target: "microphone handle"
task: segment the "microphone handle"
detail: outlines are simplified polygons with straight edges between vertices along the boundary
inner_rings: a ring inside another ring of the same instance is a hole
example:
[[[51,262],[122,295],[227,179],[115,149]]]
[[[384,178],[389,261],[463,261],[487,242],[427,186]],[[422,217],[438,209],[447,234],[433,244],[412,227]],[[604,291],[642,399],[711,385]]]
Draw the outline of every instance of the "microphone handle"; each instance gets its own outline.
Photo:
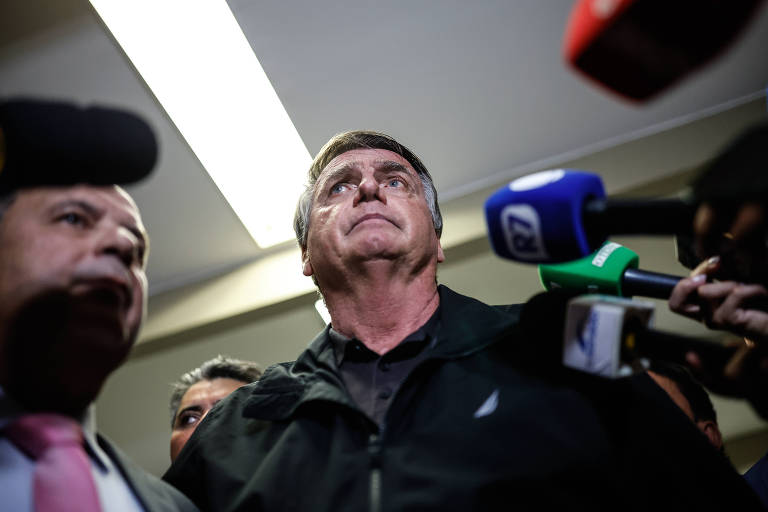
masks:
[[[627,297],[636,296],[650,297],[665,300],[669,298],[673,288],[681,279],[681,277],[672,275],[636,269],[632,268],[628,268],[623,273],[621,279],[621,285],[622,295]]]
[[[691,204],[680,199],[613,199],[604,198],[586,200],[582,210],[583,222],[591,242],[600,243],[612,235],[632,235],[636,234],[659,235],[688,234],[692,232],[692,228],[695,209]]]
[[[655,298],[665,300],[669,299],[673,288],[683,277],[631,268],[627,268],[623,273],[621,279],[621,287],[622,295],[626,297],[638,296]],[[768,312],[768,296],[755,296],[744,301],[741,307],[745,309],[753,309]],[[695,293],[688,299],[694,302],[699,302],[698,294]]]
[[[725,366],[732,357],[736,351],[736,347],[726,346],[713,341],[707,341],[695,338],[677,335],[651,329],[642,328],[634,331],[636,338],[636,352],[640,355],[652,359],[676,362],[680,364],[686,364],[685,353],[692,351],[698,354],[706,371],[713,375],[721,375]]]

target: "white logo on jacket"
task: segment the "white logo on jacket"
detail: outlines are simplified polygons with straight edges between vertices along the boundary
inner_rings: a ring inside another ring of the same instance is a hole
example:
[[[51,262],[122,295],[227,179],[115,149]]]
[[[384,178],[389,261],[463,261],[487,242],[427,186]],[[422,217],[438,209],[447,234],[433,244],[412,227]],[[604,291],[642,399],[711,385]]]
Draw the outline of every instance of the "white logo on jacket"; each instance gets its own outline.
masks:
[[[479,408],[475,411],[474,416],[475,418],[479,418],[490,415],[497,409],[498,403],[499,390],[495,389]]]

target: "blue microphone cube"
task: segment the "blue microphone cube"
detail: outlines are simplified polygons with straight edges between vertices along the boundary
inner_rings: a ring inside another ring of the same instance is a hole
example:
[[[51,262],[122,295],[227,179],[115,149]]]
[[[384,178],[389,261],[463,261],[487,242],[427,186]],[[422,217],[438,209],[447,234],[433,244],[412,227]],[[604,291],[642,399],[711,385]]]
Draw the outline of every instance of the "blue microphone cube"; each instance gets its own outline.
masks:
[[[597,247],[590,247],[581,212],[586,200],[605,198],[605,192],[601,178],[593,173],[568,169],[558,169],[539,172],[516,179],[489,197],[485,204],[486,220],[492,247],[499,257],[527,263],[550,263],[567,261],[583,257],[594,251]]]

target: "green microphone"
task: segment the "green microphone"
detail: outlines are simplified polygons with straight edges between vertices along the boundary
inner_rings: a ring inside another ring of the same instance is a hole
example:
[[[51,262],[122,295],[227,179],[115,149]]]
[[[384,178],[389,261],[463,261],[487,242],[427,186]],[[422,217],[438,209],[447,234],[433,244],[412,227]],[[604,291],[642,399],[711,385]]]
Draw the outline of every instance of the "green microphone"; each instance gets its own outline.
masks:
[[[542,264],[538,266],[539,277],[546,290],[563,289],[586,293],[593,293],[613,295],[624,297],[640,296],[664,299],[668,299],[672,290],[681,277],[638,269],[639,259],[637,253],[615,242],[605,242],[598,250],[586,257],[558,264]]]

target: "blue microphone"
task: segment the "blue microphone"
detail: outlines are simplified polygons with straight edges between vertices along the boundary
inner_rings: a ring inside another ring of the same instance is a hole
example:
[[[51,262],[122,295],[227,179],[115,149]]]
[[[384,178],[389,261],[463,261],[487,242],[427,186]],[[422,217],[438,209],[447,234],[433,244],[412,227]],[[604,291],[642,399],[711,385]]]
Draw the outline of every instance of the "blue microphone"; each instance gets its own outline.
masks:
[[[500,257],[526,263],[554,263],[582,258],[597,250],[611,234],[645,234],[654,235],[691,233],[694,209],[688,202],[678,199],[637,199],[619,200],[606,198],[602,181],[598,175],[580,170],[559,169],[539,172],[516,179],[486,199],[485,208],[486,220],[492,247]]]

